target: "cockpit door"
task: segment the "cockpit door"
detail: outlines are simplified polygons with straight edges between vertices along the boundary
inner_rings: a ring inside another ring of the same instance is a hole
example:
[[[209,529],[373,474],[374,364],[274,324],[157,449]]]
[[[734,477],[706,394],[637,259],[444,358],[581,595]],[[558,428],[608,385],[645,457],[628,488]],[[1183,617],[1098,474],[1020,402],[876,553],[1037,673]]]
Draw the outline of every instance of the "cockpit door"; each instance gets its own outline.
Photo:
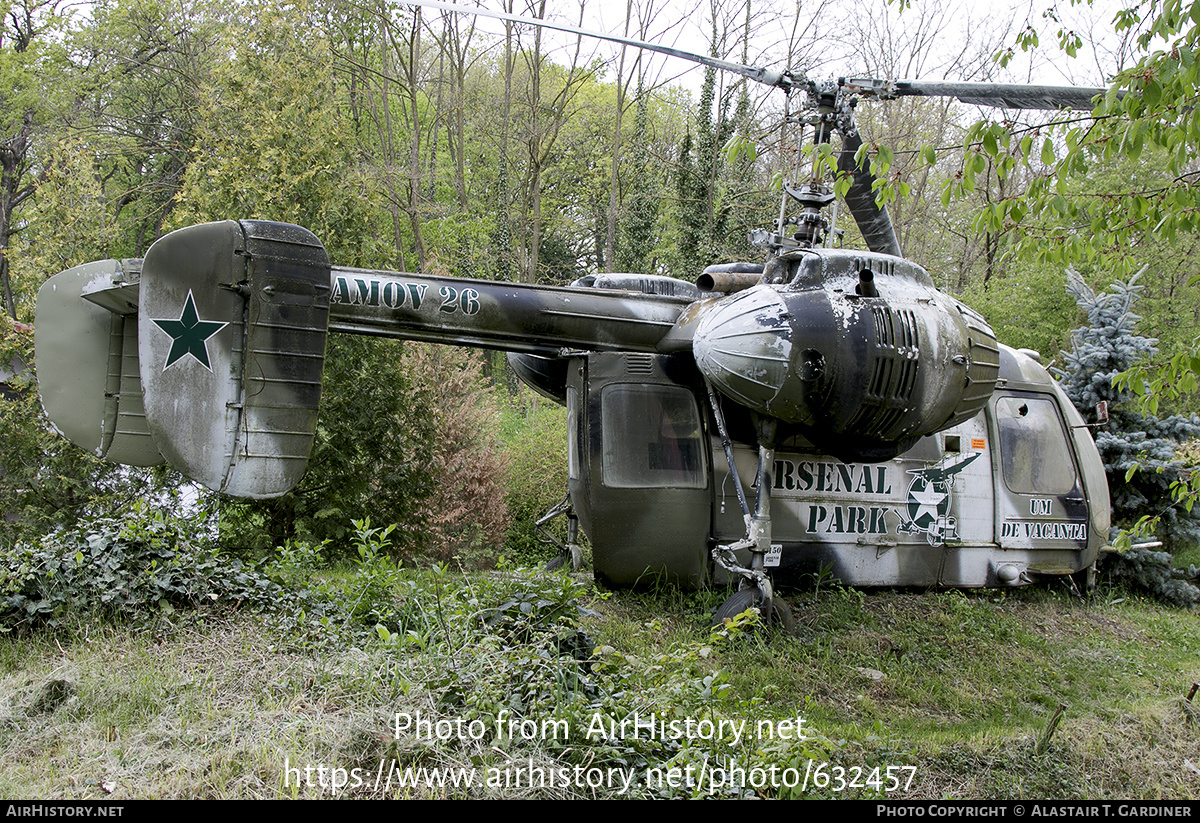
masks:
[[[1041,549],[1081,549],[1086,547],[1088,536],[1088,512],[1068,433],[1053,396],[1030,392],[999,395],[994,399],[996,435],[1001,459],[1001,481],[997,486],[997,539],[1002,548]]]

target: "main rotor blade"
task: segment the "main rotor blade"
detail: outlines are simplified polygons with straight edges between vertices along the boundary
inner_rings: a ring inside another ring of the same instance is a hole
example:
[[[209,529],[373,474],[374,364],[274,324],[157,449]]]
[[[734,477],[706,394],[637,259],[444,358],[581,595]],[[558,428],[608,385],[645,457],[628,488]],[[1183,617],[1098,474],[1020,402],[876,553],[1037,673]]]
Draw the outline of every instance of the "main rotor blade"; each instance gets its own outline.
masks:
[[[737,74],[766,85],[787,90],[792,89],[799,81],[789,72],[779,72],[763,68],[749,66],[662,45],[611,34],[593,31],[546,20],[517,16],[476,7],[470,7],[430,0],[404,0],[407,5],[425,7],[458,13],[486,17],[508,22],[541,27],[608,41],[675,57]]]
[[[1068,86],[1041,86],[968,82],[912,81],[905,80],[887,81],[865,78],[853,78],[841,83],[841,87],[863,96],[886,100],[904,96],[953,97],[967,104],[1016,109],[1045,110],[1072,109],[1089,111],[1094,108],[1094,99],[1105,93],[1105,89]]]

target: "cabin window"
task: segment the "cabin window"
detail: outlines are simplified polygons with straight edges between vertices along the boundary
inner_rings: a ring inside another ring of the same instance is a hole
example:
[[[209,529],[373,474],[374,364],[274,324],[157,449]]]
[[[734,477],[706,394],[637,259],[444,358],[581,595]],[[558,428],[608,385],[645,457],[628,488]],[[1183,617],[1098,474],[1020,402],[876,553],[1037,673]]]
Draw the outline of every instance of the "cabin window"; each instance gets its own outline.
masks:
[[[618,488],[650,488],[654,487],[705,488],[707,484],[704,469],[700,417],[693,395],[684,388],[656,385],[615,384],[604,388],[601,398],[604,485]]]
[[[1020,396],[1000,397],[996,403],[1004,481],[1012,492],[1028,494],[1067,494],[1076,486],[1076,475],[1069,445],[1054,403],[1048,399]]]

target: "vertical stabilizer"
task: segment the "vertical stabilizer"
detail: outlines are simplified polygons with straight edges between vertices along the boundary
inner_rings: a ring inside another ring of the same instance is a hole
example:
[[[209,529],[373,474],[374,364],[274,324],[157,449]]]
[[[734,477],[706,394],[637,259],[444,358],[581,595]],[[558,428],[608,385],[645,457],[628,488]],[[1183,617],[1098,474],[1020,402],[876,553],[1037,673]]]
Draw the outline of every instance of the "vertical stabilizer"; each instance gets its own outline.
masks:
[[[84,297],[97,291],[118,292],[114,287],[136,279],[136,261],[106,260],[80,265],[49,278],[38,291],[35,327],[35,358],[40,397],[44,410],[56,429],[78,446],[105,460],[129,465],[148,466],[163,462],[145,419],[138,363],[136,305],[114,300],[111,307],[104,307]]]
[[[147,421],[162,454],[176,469],[211,489],[242,497],[273,497],[285,493],[303,476],[315,433],[328,324],[331,264],[321,242],[307,230],[291,225],[258,221],[228,221],[195,226],[171,233],[154,244],[144,259],[139,299],[140,360]]]

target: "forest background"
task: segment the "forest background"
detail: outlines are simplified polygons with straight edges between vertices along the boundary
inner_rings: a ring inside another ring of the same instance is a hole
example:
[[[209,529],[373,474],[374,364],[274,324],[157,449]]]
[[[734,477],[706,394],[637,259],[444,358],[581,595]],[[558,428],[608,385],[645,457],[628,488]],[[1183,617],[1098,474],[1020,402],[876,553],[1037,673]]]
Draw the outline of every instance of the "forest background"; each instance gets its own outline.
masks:
[[[633,49],[396,3],[254,0],[236,5],[119,0],[81,6],[53,0],[17,0],[4,6],[0,43],[0,262],[7,372],[35,373],[30,330],[37,287],[59,270],[93,259],[139,257],[163,232],[199,221],[254,217],[298,223],[317,233],[337,264],[558,284],[598,271],[657,272],[691,280],[706,264],[759,257],[746,235],[775,219],[779,181],[800,161],[794,129],[782,123],[782,96],[703,68],[682,68]],[[907,256],[927,267],[937,284],[985,314],[1003,342],[1055,357],[1086,318],[1066,288],[1069,264],[1098,292],[1142,269],[1138,311],[1165,354],[1190,353],[1200,302],[1188,284],[1197,271],[1189,194],[1195,153],[1155,134],[1148,114],[1110,97],[1143,131],[1112,136],[1112,114],[1089,117],[984,111],[949,100],[909,99],[859,107],[857,114]],[[528,548],[530,523],[564,492],[561,414],[515,386],[500,357],[414,344],[343,338],[331,342],[319,435],[309,473],[298,490],[277,501],[237,504],[187,490],[184,495],[218,520],[221,544],[258,551],[296,538],[347,546],[354,517],[395,524],[398,551],[489,562],[500,550]],[[1156,27],[1190,22],[1178,6],[1143,4],[1122,18],[1091,4],[958,15],[933,2],[857,6],[713,0],[687,6],[630,0],[618,20],[583,2],[551,7],[543,1],[504,10],[674,42],[730,60],[790,68],[807,74],[1104,84],[1124,70],[1125,83],[1156,84],[1163,107],[1167,77],[1143,68]],[[164,471],[132,472],[96,463],[49,432],[29,391],[4,404],[2,493],[10,516],[0,527],[6,542],[149,499],[179,500],[180,479]],[[1191,410],[1188,393],[1158,393],[1164,408]],[[1176,379],[1166,387],[1186,386],[1193,362],[1176,360]],[[855,228],[843,219],[847,246],[856,244]],[[1036,51],[1039,34],[1059,47]],[[1047,54],[1054,71],[1027,58]]]
[[[750,614],[712,628],[721,590],[608,592],[576,576],[513,569],[544,555],[531,524],[566,492],[563,411],[514,385],[500,355],[348,336],[331,339],[316,449],[301,487],[274,502],[233,502],[202,493],[168,470],[134,471],[99,463],[52,432],[37,403],[32,328],[36,290],[55,272],[92,259],[140,257],[159,235],[194,221],[251,218],[292,221],[313,229],[337,264],[558,284],[598,271],[650,271],[691,279],[708,263],[758,258],[745,233],[775,219],[779,183],[799,160],[794,132],[782,125],[782,95],[619,47],[388,2],[18,1],[0,3],[0,745],[0,795],[8,798],[628,796],[619,786],[514,787],[427,783],[349,786],[299,780],[298,764],[335,766],[343,776],[398,770],[626,767],[649,771],[729,764],[817,774],[805,788],[637,784],[637,797],[1196,798],[1198,613],[1148,600],[1132,585],[1158,574],[1157,594],[1194,603],[1200,592],[1140,557],[1124,584],[1106,582],[1087,600],[1060,584],[997,591],[863,592],[821,578],[785,593],[798,621],[796,638],[756,632]],[[1110,423],[1095,428],[1126,526],[1143,514],[1186,513],[1197,473],[1154,471],[1181,457],[1196,465],[1195,431],[1195,402],[1200,148],[1200,0],[949,9],[940,2],[799,5],[753,0],[615,4],[492,1],[490,5],[825,78],[841,75],[1113,85],[1092,113],[1029,115],[916,99],[858,106],[856,114],[906,254],[990,320],[1003,343],[1042,351],[1090,420],[1095,399],[1110,400]],[[595,719],[634,716],[806,722],[803,738],[678,741],[582,734]],[[412,711],[498,730],[480,740],[423,740],[391,728]],[[570,722],[571,740],[520,739],[499,732],[501,717]],[[1198,518],[1170,518],[1177,567],[1197,562]],[[834,785],[835,769],[868,776],[857,788]],[[1138,361],[1148,366],[1117,388],[1111,377]]]

